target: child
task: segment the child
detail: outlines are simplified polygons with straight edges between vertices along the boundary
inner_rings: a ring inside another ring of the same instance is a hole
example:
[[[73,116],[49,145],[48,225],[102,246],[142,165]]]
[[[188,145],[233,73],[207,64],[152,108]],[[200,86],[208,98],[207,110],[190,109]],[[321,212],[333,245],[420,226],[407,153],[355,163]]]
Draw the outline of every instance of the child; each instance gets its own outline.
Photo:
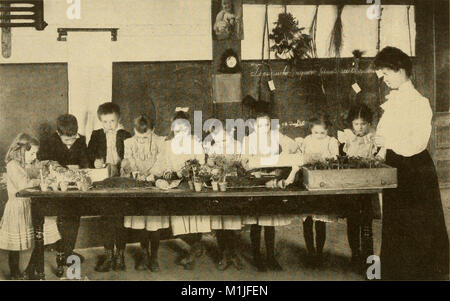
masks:
[[[222,271],[226,270],[230,265],[234,266],[237,270],[243,270],[243,265],[239,255],[238,257],[238,249],[237,242],[239,238],[239,232],[242,228],[242,220],[241,216],[211,216],[211,229],[216,230],[216,234],[220,257],[217,268]],[[217,129],[211,133],[212,141],[204,141],[205,151],[209,157],[215,155],[223,155],[232,156],[239,158],[241,154],[241,144],[229,133],[222,129]]]
[[[125,140],[125,150],[124,159],[122,162],[122,176],[127,176],[134,175],[139,180],[145,180],[152,176],[150,172],[156,161],[157,156],[160,151],[160,147],[162,139],[153,132],[153,123],[145,115],[141,115],[134,120],[134,137]],[[157,272],[160,270],[158,260],[158,251],[160,239],[160,233],[159,229],[169,228],[169,216],[125,216],[125,227],[128,228],[141,230],[141,247],[143,251],[143,256],[138,257],[135,267],[136,270],[144,270],[148,267],[153,272]],[[149,242],[151,242],[151,252],[149,255]]]
[[[313,118],[309,121],[311,134],[306,137],[302,142],[300,147],[303,154],[305,163],[326,160],[324,159],[335,158],[339,153],[339,144],[337,139],[328,135],[329,128],[331,127],[331,123],[326,115],[322,115]],[[303,221],[303,227],[304,237],[310,259],[316,259],[317,263],[321,263],[322,253],[326,238],[326,222],[330,221],[329,216],[323,216],[315,215],[313,216],[307,216]],[[314,239],[313,228],[315,225],[315,247],[314,244]]]
[[[253,254],[254,263],[258,270],[262,272],[268,269],[281,272],[282,268],[275,258],[275,226],[284,226],[291,223],[291,217],[287,215],[275,215],[273,216],[245,217],[244,224],[251,224],[251,228],[250,235]],[[280,129],[271,128],[271,119],[268,113],[269,108],[264,108],[256,113],[256,128],[249,136],[244,138],[242,145],[243,149],[243,156],[250,160],[253,156],[262,159],[266,156],[263,149],[259,149],[262,145],[259,139],[268,139],[265,141],[270,141],[273,131],[277,131]],[[280,154],[284,153],[291,154],[296,152],[298,147],[292,139],[278,132],[278,145],[271,147],[272,151],[268,155],[273,155],[276,151]],[[265,266],[260,250],[261,232],[263,226],[264,228],[264,236],[266,247],[266,255],[267,261]]]
[[[236,22],[236,16],[233,11],[233,5],[231,0],[222,0],[222,10],[217,14],[215,23],[214,28],[216,35],[221,36],[227,36],[231,33]]]
[[[89,168],[90,164],[87,152],[86,140],[85,137],[78,134],[78,125],[76,117],[68,114],[57,117],[57,131],[47,139],[46,143],[41,145],[38,155],[38,159],[42,161],[47,160],[56,161],[61,165],[66,167],[71,165],[75,165],[81,168]],[[64,274],[64,266],[67,261],[67,257],[73,254],[83,260],[82,256],[73,252],[76,242],[80,221],[80,216],[66,216],[62,217],[58,217],[58,227],[62,238],[57,247],[57,276],[60,277]]]
[[[88,154],[90,161],[91,167],[100,168],[107,166],[111,172],[111,176],[118,176],[121,162],[124,156],[124,141],[131,136],[123,127],[120,123],[120,108],[116,103],[109,102],[98,106],[97,115],[102,125],[102,129],[93,131],[91,137],[88,147]],[[108,272],[112,268],[117,271],[121,271],[125,270],[124,250],[126,243],[126,233],[123,224],[123,216],[102,216],[103,223],[104,245],[105,258],[100,259],[94,269],[98,272]],[[116,246],[116,254],[114,254],[114,246]]]
[[[364,104],[351,106],[348,116],[347,121],[350,128],[338,133],[338,138],[341,145],[341,152],[349,157],[373,158],[377,152],[377,147],[374,146],[373,139],[374,134],[370,132],[370,126],[372,122],[373,112]],[[361,222],[369,220],[371,224],[372,217],[362,217],[361,212],[372,212],[371,203],[366,201],[367,196],[353,196],[352,208],[356,209],[347,219],[347,229],[348,239],[352,254],[352,264],[358,269],[365,259],[361,258],[361,238],[363,226]],[[370,206],[370,208],[363,208],[360,206]],[[372,232],[369,236],[372,237]]]
[[[163,144],[162,149],[155,165],[152,169],[151,174],[161,178],[167,172],[175,172],[180,179],[182,175],[181,171],[184,166],[186,161],[197,159],[202,166],[205,162],[205,157],[201,141],[200,141],[190,133],[189,115],[178,107],[172,123],[172,138],[166,139]],[[195,263],[195,256],[201,253],[201,241],[202,233],[211,233],[211,223],[210,216],[198,215],[200,216],[171,216],[170,219],[172,230],[174,236],[179,236],[191,246],[190,250],[187,255],[181,258],[178,263],[188,270],[193,270]]]
[[[29,198],[22,198],[16,197],[16,193],[23,189],[38,186],[40,182],[39,179],[32,179],[27,172],[27,167],[34,163],[39,146],[38,141],[26,134],[21,133],[15,138],[8,151],[5,160],[7,167],[7,172],[6,176],[7,180],[8,199],[0,225],[0,249],[9,250],[9,264],[12,280],[16,280],[22,277],[19,266],[20,252],[32,248],[34,233],[31,215],[31,207]],[[44,225],[44,244],[52,244],[59,240],[60,236],[57,228],[56,219],[46,218]],[[26,279],[33,279],[35,254],[33,252],[26,273],[22,276]]]

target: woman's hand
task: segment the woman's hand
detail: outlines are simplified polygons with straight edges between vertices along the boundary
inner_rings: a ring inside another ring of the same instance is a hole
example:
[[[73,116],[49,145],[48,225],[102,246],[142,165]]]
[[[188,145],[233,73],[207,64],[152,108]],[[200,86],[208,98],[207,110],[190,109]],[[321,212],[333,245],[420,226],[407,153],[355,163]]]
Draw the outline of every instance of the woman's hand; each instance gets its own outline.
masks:
[[[40,179],[31,179],[30,181],[31,187],[35,187],[40,185],[41,183]]]
[[[105,164],[103,160],[104,159],[96,159],[94,162],[94,166],[97,170],[98,169],[104,168]]]

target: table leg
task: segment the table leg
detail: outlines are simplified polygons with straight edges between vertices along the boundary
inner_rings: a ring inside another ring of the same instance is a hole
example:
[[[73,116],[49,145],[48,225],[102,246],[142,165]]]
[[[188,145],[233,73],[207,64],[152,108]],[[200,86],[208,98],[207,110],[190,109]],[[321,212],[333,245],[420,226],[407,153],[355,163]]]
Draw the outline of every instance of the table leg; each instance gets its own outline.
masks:
[[[381,191],[379,194],[378,192],[378,197],[380,209],[381,218],[382,220],[383,214],[383,194]]]
[[[62,235],[66,233],[63,230],[63,226],[64,220],[63,222],[64,217],[62,216],[58,216],[57,219],[57,226],[61,236],[61,240],[57,243],[57,248],[56,259],[57,267],[56,276],[60,278],[64,275],[65,259],[64,247],[65,245],[65,237]]]
[[[35,240],[35,247],[34,251],[36,255],[36,262],[35,260],[37,276],[39,277],[39,280],[45,280],[44,259],[44,216],[41,214],[40,209],[35,202],[32,202],[32,220],[34,228]]]
[[[374,254],[373,239],[372,224],[373,217],[371,199],[370,197],[366,198],[362,201],[361,208],[362,206],[361,215],[361,252],[362,258],[365,264],[368,257]]]

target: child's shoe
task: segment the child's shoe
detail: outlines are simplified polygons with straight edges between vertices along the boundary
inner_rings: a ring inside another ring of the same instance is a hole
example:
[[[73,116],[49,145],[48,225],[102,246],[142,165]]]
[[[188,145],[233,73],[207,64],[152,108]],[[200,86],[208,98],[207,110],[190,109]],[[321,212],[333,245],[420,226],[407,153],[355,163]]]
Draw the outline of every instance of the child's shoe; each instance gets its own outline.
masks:
[[[124,254],[124,250],[118,250],[115,256],[114,257],[113,267],[114,271],[125,271],[126,269]]]
[[[65,270],[64,268],[66,264],[65,260],[64,253],[58,252],[56,256],[57,269],[55,275],[59,278],[63,277]]]
[[[271,257],[267,259],[267,268],[273,271],[283,271],[283,269],[282,267],[275,258],[276,257]]]
[[[262,257],[260,253],[253,255],[253,261],[254,265],[260,273],[261,272],[266,272],[267,270],[266,266],[263,261]]]
[[[111,270],[113,263],[114,259],[113,250],[105,250],[105,257],[103,260],[99,260],[96,267],[95,266],[95,271],[100,272],[108,272]]]
[[[147,266],[149,263],[149,254],[148,249],[141,253],[143,254],[138,255],[136,259],[135,268],[135,270],[142,271],[147,270]]]
[[[149,261],[149,264],[148,264],[151,271],[156,273],[159,272],[160,272],[160,268],[157,257],[156,256],[152,256]]]
[[[243,269],[244,267],[242,261],[238,255],[234,254],[233,254],[230,259],[229,261],[234,268],[239,271]]]
[[[222,255],[220,259],[216,265],[216,268],[220,271],[224,271],[228,268],[229,264],[227,257],[224,255]]]

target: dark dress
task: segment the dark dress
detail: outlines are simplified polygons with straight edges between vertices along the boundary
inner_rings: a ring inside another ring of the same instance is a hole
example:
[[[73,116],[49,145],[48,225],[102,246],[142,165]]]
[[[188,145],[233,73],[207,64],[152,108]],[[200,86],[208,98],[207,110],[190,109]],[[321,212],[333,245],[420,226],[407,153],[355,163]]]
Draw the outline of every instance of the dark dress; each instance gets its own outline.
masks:
[[[124,217],[119,212],[118,216],[102,216],[104,246],[106,250],[114,250],[115,245],[118,250],[124,250],[126,243],[126,232],[124,226]],[[96,159],[103,159],[106,163],[107,149],[107,140],[106,135],[103,129],[99,129],[92,132],[88,147],[88,155],[91,167],[93,167]],[[123,161],[124,155],[124,141],[131,137],[130,133],[123,129],[119,129],[116,134],[116,150],[119,158]],[[120,170],[120,161],[118,165],[116,170]]]
[[[92,132],[88,147],[88,154],[90,162],[91,167],[94,167],[94,161],[97,159],[103,159],[106,163],[107,149],[107,140],[106,135],[103,129],[99,129]],[[124,141],[132,136],[128,131],[122,129],[118,129],[116,136],[116,150],[119,157],[122,160],[124,156]],[[120,165],[119,168],[120,171]]]
[[[386,163],[391,166],[397,168],[398,176],[398,189],[389,189],[384,192],[383,211],[383,223],[381,257],[381,271],[383,280],[449,280],[449,241],[445,222],[438,181],[434,164],[427,150],[410,157],[404,157],[388,149],[386,156]]]
[[[90,165],[87,151],[86,140],[84,136],[80,136],[69,149],[63,143],[56,132],[42,142],[38,155],[38,160],[49,160],[56,161],[63,166],[73,165],[77,165],[81,168],[88,168]],[[73,252],[76,243],[80,221],[80,216],[63,216],[65,217],[58,216],[58,228],[62,238],[62,242],[57,247],[59,253],[64,253],[67,257]]]

